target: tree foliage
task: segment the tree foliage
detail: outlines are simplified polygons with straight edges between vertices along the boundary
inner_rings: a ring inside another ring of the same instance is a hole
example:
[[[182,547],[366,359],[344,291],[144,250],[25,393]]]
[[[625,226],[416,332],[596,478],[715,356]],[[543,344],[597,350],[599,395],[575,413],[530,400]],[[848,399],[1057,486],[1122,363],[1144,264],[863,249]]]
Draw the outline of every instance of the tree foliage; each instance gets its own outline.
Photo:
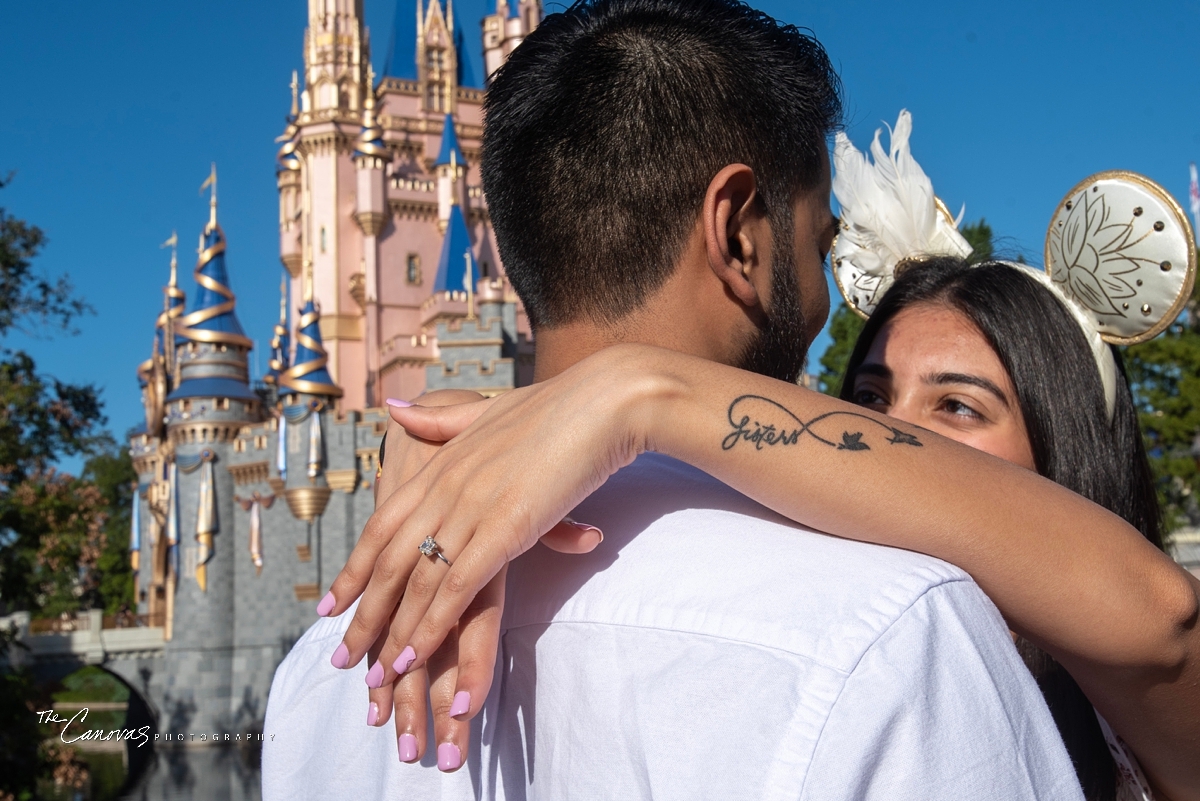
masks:
[[[818,386],[820,391],[828,395],[835,396],[839,394],[848,361],[865,321],[859,316],[843,301],[833,313],[829,331],[833,342],[819,359],[822,369],[818,376]]]
[[[132,483],[136,478],[128,454],[109,440],[107,449],[90,457],[80,478],[50,469],[29,476],[6,493],[4,522],[9,533],[0,553],[0,594],[9,606],[34,610],[49,617],[99,607],[112,615],[134,600],[133,583],[128,556]]]
[[[978,222],[965,223],[960,227],[959,231],[971,247],[972,251],[968,258],[974,264],[992,259],[994,255],[994,239],[992,227],[982,217]]]
[[[1126,367],[1139,411],[1139,416],[1168,526],[1171,530],[1187,524],[1200,525],[1200,511],[1197,507],[1196,494],[1200,489],[1200,472],[1197,468],[1196,436],[1200,429],[1200,321],[1196,316],[1198,296],[1194,294],[1185,314],[1165,332],[1151,341],[1124,349]]]
[[[124,557],[116,560],[114,550],[128,546],[129,484],[134,480],[128,457],[120,455],[113,440],[101,431],[105,421],[98,392],[94,386],[69,384],[39,372],[32,356],[0,346],[0,613],[23,608],[38,614],[55,614],[101,604],[107,606],[119,594],[132,601],[131,589]],[[0,341],[13,329],[33,333],[55,330],[70,332],[78,315],[91,311],[64,277],[53,280],[35,274],[32,263],[47,240],[40,229],[0,209]],[[66,457],[89,456],[82,478],[57,472],[54,465]]]
[[[13,328],[32,335],[47,326],[69,331],[73,320],[92,310],[84,300],[73,296],[73,286],[65,276],[53,280],[33,274],[32,260],[46,243],[44,231],[10,215],[0,206],[0,338],[6,335]],[[13,180],[10,173],[6,178],[0,179],[0,189]]]

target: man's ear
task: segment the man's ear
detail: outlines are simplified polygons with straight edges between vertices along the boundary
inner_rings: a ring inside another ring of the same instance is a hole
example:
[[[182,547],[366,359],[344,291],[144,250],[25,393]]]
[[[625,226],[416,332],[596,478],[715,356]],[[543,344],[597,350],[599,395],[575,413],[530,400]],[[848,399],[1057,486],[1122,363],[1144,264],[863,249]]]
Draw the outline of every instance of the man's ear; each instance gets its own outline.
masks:
[[[749,307],[761,307],[763,300],[754,282],[762,271],[769,248],[770,226],[758,207],[756,178],[752,169],[745,164],[730,164],[715,175],[707,189],[702,213],[708,262],[714,273],[742,303]]]

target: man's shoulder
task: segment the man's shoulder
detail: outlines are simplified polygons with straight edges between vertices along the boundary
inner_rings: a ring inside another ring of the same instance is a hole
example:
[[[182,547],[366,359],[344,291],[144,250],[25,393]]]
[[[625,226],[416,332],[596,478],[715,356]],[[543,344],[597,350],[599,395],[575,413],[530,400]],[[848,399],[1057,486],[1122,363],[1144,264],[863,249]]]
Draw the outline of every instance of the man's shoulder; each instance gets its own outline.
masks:
[[[538,546],[512,566],[506,625],[571,622],[646,627],[717,637],[785,651],[843,671],[851,669],[863,652],[929,590],[950,583],[963,585],[965,604],[979,614],[995,616],[994,608],[965,572],[943,561],[917,553],[833,537],[794,524],[699,471],[663,456],[643,457],[618,474],[573,513],[574,518],[601,527],[606,539],[596,551],[584,557],[556,554]]]

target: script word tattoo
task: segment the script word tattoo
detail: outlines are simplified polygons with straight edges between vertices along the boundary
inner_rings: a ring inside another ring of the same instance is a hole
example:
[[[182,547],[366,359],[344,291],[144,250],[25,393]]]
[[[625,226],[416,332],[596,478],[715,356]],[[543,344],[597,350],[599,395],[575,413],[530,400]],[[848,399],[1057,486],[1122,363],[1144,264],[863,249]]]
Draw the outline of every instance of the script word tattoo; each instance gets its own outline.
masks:
[[[722,440],[722,450],[730,450],[740,442],[750,443],[757,451],[767,447],[796,445],[805,435],[822,444],[839,450],[858,451],[870,450],[871,446],[864,438],[864,430],[851,431],[846,426],[846,417],[855,420],[854,427],[870,430],[875,426],[887,434],[883,441],[889,444],[922,447],[922,443],[912,434],[886,424],[868,415],[849,411],[835,411],[822,414],[808,421],[803,421],[783,405],[766,397],[755,395],[741,395],[730,404],[727,415],[732,431]],[[836,429],[841,429],[839,439]]]

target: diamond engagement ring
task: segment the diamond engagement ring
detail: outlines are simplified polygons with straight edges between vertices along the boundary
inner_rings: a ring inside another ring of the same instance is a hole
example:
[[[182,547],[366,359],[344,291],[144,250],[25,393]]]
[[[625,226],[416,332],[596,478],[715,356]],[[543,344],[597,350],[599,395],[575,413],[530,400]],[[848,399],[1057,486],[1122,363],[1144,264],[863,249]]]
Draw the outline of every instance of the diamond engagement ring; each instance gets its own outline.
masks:
[[[451,562],[443,555],[441,546],[437,544],[433,537],[427,536],[418,547],[419,552],[427,556],[433,556],[450,566]]]

